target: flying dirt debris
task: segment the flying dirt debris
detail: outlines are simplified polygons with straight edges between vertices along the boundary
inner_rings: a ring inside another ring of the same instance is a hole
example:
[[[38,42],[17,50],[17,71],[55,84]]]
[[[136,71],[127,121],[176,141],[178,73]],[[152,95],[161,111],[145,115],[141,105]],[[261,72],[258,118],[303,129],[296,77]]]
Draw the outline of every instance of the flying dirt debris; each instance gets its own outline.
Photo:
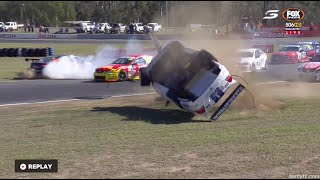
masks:
[[[220,64],[216,58],[212,54],[205,50],[197,51],[189,48],[185,48],[179,41],[173,41],[163,47],[158,39],[151,33],[149,33],[151,38],[155,45],[159,53],[156,55],[148,66],[140,69],[140,82],[141,86],[148,86],[152,85],[156,92],[164,98],[168,100],[166,104],[169,102],[173,102],[183,110],[197,114],[205,115],[207,118],[209,112],[225,94],[231,92],[231,87],[235,89],[232,92],[218,108],[210,118],[212,121],[216,121],[222,114],[240,94],[245,89],[246,89],[244,85],[234,79],[224,65]]]

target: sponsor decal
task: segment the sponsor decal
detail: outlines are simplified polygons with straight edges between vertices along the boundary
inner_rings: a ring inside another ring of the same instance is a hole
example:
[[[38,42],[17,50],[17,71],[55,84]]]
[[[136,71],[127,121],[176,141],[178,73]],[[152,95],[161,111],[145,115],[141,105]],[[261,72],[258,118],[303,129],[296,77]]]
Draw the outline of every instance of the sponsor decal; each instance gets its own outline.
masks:
[[[241,83],[224,102],[219,108],[211,117],[211,118],[212,121],[216,121],[221,115],[231,104],[241,92],[244,88],[244,87]]]
[[[38,38],[41,39],[56,39],[57,38],[55,34],[38,34]]]
[[[298,8],[289,8],[287,9],[282,12],[282,16],[284,20],[291,22],[296,22],[301,21],[304,17],[305,14],[304,11]]]
[[[266,16],[262,18],[265,19],[274,19],[278,17],[278,14],[279,10],[269,10],[265,12],[265,14]]]
[[[16,34],[0,34],[0,38],[7,39],[12,39],[16,38]]]

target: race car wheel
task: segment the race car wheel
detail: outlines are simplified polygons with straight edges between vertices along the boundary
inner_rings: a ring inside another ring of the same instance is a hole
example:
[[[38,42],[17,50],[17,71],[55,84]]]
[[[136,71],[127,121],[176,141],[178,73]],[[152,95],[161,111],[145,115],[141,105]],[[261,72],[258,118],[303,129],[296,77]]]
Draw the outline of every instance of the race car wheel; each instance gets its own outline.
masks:
[[[121,81],[126,81],[128,78],[126,71],[122,70],[119,72],[118,79]]]
[[[140,68],[140,85],[143,86],[150,86],[150,80],[148,74],[147,68],[143,67],[145,68]]]
[[[266,70],[268,68],[268,64],[266,59],[265,64],[265,65],[263,69]]]
[[[198,55],[199,59],[204,59],[209,61],[213,61],[212,60],[216,62],[218,62],[218,60],[209,52],[205,50],[201,50]]]
[[[251,65],[251,72],[255,72],[256,71],[256,67],[254,63]]]
[[[34,69],[27,69],[25,72],[25,78],[28,79],[35,79],[36,77],[36,73]]]

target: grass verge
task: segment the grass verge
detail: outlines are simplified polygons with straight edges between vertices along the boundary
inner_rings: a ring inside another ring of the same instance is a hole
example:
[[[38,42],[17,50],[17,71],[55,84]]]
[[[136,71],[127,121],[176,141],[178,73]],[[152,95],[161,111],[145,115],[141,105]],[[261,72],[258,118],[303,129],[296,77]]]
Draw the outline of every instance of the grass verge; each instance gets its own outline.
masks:
[[[287,105],[283,109],[270,112],[253,112],[249,111],[245,113],[234,110],[229,110],[215,123],[192,119],[192,116],[171,106],[165,109],[162,101],[152,101],[152,95],[138,99],[134,97],[116,98],[99,101],[89,101],[73,102],[62,104],[50,104],[26,106],[6,107],[0,108],[0,137],[1,141],[0,152],[0,178],[130,178],[287,178],[291,175],[302,174],[314,175],[319,174],[320,164],[319,149],[320,125],[318,115],[320,110],[319,99],[294,99],[286,100]],[[30,174],[14,173],[14,159],[38,159],[59,159],[59,172],[50,174]]]

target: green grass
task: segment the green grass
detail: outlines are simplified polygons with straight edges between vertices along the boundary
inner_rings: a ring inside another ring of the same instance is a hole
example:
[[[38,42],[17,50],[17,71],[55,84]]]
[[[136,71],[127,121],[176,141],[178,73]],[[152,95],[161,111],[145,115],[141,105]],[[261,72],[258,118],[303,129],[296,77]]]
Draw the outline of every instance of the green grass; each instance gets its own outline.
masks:
[[[215,178],[219,177],[244,178],[286,178],[293,174],[319,174],[320,162],[319,152],[320,146],[320,123],[318,115],[320,111],[319,99],[304,99],[302,100],[287,100],[287,105],[284,109],[266,113],[265,112],[241,114],[235,110],[229,110],[215,123],[192,119],[190,115],[171,106],[167,109],[163,109],[163,102],[138,106],[132,106],[116,107],[104,104],[103,101],[91,103],[91,105],[60,106],[33,107],[0,109],[0,137],[1,141],[0,152],[0,178],[22,177],[49,178],[147,178]],[[13,169],[15,159],[29,159],[41,158],[48,159],[53,158],[59,160],[59,174],[14,174]],[[106,100],[116,104],[116,99]]]

